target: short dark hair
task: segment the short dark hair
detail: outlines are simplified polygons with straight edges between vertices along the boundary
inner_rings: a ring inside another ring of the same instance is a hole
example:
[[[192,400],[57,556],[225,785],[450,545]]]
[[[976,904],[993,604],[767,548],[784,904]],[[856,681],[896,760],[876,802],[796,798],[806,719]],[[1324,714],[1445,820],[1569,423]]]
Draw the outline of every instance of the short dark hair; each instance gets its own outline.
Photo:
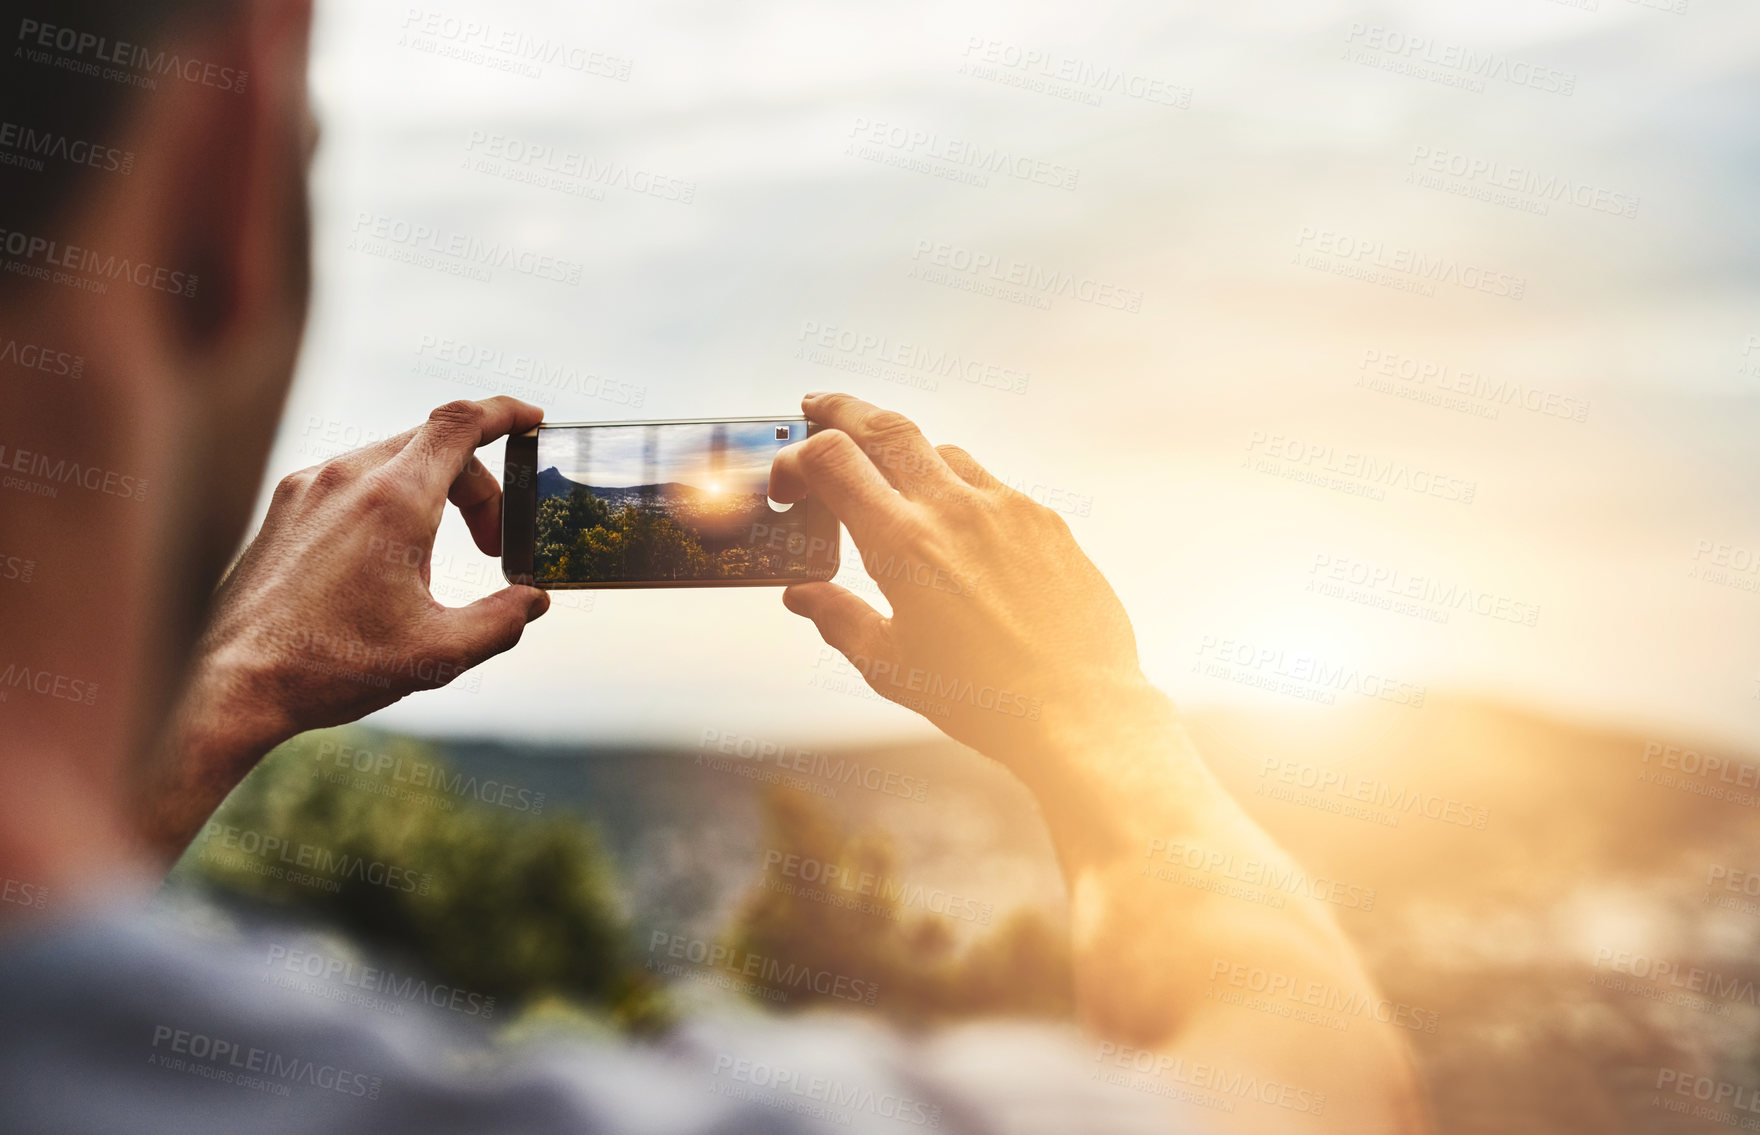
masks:
[[[0,28],[10,41],[0,73],[0,227],[33,234],[58,222],[107,176],[122,176],[133,161],[120,140],[136,108],[161,83],[175,82],[178,59],[169,42],[191,27],[238,13],[244,0],[0,0]]]

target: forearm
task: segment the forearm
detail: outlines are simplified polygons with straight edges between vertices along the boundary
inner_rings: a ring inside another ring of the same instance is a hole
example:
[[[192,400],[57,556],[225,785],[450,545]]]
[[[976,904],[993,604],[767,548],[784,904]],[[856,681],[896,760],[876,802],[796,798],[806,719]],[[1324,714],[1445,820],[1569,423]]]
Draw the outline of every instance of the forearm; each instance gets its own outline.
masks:
[[[1320,1128],[1356,1132],[1424,1130],[1424,1121],[1404,1039],[1372,1015],[1345,1017],[1343,1031],[1312,1019],[1312,1015],[1254,1011],[1255,1007],[1311,1009],[1310,999],[1359,1004],[1378,995],[1350,944],[1322,905],[1289,895],[1280,907],[1226,893],[1226,865],[1252,865],[1267,878],[1289,878],[1298,866],[1234,801],[1199,758],[1168,699],[1145,685],[1132,684],[1076,712],[1048,716],[1045,747],[1022,770],[1041,805],[1069,886],[1078,1007],[1087,1028],[1106,1040],[1297,1087],[1328,1100]],[[1197,858],[1205,867],[1158,872],[1170,847]],[[1238,1116],[1247,1130],[1276,1125],[1278,1116],[1249,1108]]]
[[[222,654],[203,654],[149,761],[143,764],[136,793],[138,823],[142,837],[168,867],[184,851],[219,805],[265,754],[297,731],[281,714],[274,698],[253,687],[239,668],[228,666]]]

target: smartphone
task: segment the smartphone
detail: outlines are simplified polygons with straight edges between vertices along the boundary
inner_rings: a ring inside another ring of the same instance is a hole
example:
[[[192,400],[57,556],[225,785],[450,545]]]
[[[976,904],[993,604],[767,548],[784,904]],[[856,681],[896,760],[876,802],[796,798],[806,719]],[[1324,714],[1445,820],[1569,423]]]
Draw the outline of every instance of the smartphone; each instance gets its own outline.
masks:
[[[503,490],[503,574],[508,581],[549,589],[779,585],[831,578],[838,569],[840,528],[830,511],[811,498],[783,507],[768,498],[769,473],[776,451],[809,437],[816,426],[799,416],[698,420],[546,424],[507,440]]]

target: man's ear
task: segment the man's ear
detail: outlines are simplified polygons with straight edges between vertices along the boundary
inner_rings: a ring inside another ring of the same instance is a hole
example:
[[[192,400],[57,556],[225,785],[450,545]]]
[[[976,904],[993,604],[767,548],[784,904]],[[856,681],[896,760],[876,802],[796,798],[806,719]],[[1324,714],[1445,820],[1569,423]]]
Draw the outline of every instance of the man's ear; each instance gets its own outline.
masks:
[[[155,265],[186,276],[185,290],[164,295],[171,317],[164,325],[181,330],[180,353],[229,356],[278,325],[302,320],[309,282],[308,216],[304,181],[308,114],[305,80],[312,0],[242,0],[237,17],[199,28],[168,50],[193,61],[186,78],[162,78],[158,89],[140,99],[134,134],[146,144],[126,185],[119,188],[124,232],[159,234]]]

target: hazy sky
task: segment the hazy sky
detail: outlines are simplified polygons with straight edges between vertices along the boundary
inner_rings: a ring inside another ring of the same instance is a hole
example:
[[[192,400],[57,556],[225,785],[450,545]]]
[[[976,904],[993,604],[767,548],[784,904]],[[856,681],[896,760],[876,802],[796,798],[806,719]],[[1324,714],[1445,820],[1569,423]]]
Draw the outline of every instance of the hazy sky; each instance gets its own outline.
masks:
[[[325,139],[315,172],[317,299],[301,373],[273,460],[276,474],[417,421],[440,401],[504,391],[537,400],[558,420],[790,414],[806,389],[846,388],[914,415],[935,441],[959,441],[1002,476],[1060,507],[1132,611],[1146,667],[1183,703],[1307,704],[1253,689],[1253,676],[1303,657],[1351,666],[1434,692],[1486,692],[1547,709],[1760,741],[1760,305],[1756,301],[1760,9],[1742,0],[1692,0],[1684,13],[1626,0],[1373,4],[1318,0],[1250,4],[949,2],[580,5],[522,0],[425,5],[336,0],[322,4],[313,81]],[[411,730],[692,740],[711,726],[782,738],[851,739],[919,730],[904,710],[812,687],[822,650],[810,627],[759,590],[598,594],[551,612],[477,689],[414,698],[383,716]],[[456,519],[442,533],[437,585],[450,603],[487,589]]]
[[[639,426],[540,431],[538,468],[554,467],[571,480],[600,487],[624,487],[677,481],[693,485],[747,493],[766,491],[774,454],[789,442],[775,439],[776,423],[729,424],[720,430],[722,441],[719,462],[714,457],[715,426],[683,423],[663,426]],[[804,420],[789,427],[795,438],[804,438]]]

